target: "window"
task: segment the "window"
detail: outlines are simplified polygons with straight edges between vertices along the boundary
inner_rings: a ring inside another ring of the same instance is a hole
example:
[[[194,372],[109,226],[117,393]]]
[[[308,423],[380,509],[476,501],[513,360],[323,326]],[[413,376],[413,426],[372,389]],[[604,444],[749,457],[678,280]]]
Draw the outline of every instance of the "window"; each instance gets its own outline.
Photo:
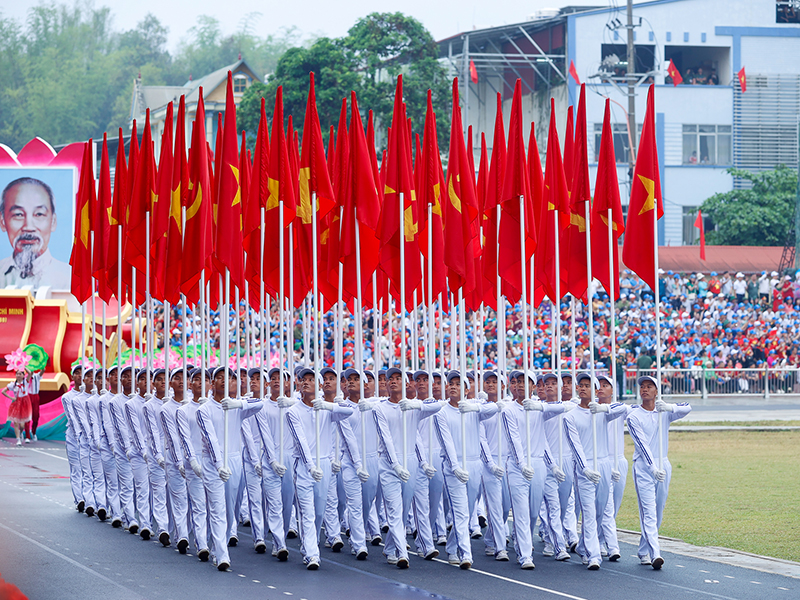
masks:
[[[683,125],[683,150],[682,161],[684,165],[732,165],[731,146],[731,127],[720,125]]]
[[[233,80],[234,89],[234,93],[242,94],[246,91],[247,85],[247,77],[243,74],[239,73],[239,74],[234,75]]]
[[[617,163],[627,164],[629,161],[630,140],[629,140],[627,123],[616,123],[612,124],[612,131],[614,143],[614,148],[615,158]],[[602,135],[602,123],[595,123],[594,126],[595,139],[594,144],[594,162],[598,162]],[[639,138],[642,128],[642,124],[638,124],[638,130],[637,139]]]
[[[730,85],[730,48],[726,47],[694,46],[677,46],[665,45],[664,50],[664,65],[668,64],[671,59],[682,77],[683,85]],[[672,83],[672,79],[668,75],[665,79],[666,83]]]
[[[776,23],[800,23],[800,0],[776,0]]]
[[[624,44],[603,44],[601,48],[601,60],[603,64],[601,70],[612,73],[615,78],[625,78],[627,73],[627,46]],[[635,58],[635,73],[640,76],[654,70],[655,60],[654,49],[655,51],[655,45],[638,44],[634,44]]]

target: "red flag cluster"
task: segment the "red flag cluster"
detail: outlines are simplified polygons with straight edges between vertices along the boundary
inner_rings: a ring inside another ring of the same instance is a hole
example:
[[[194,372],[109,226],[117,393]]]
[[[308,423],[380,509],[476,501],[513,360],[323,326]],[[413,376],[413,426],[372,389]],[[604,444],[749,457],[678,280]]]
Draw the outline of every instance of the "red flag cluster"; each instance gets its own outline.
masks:
[[[173,104],[169,104],[157,165],[148,111],[139,147],[135,121],[127,161],[121,131],[113,189],[106,138],[100,156],[99,187],[94,186],[92,146],[87,143],[77,198],[72,292],[81,303],[89,298],[93,276],[101,299],[143,297],[146,291],[159,300],[177,303],[183,293],[191,304],[198,303],[202,277],[217,296],[222,275],[243,292],[249,286],[248,302],[256,308],[262,303],[261,289],[272,298],[281,296],[299,305],[316,284],[327,305],[361,295],[367,308],[388,294],[411,305],[429,302],[445,292],[462,292],[469,308],[496,304],[498,279],[502,294],[514,304],[531,288],[536,304],[546,295],[555,301],[566,293],[587,299],[587,254],[593,257],[592,273],[607,288],[618,279],[617,240],[624,230],[607,102],[593,202],[590,189],[585,96],[583,85],[574,127],[571,106],[562,154],[552,102],[544,173],[532,123],[525,148],[520,80],[515,87],[506,142],[500,95],[490,159],[483,136],[478,173],[473,164],[471,131],[468,145],[464,140],[457,79],[454,83],[447,171],[443,170],[430,91],[423,132],[414,136],[403,99],[402,77],[398,78],[391,126],[387,128],[387,149],[378,165],[371,111],[365,129],[355,93],[343,101],[338,127],[331,127],[327,153],[317,113],[312,73],[301,137],[283,113],[282,89],[278,88],[270,131],[264,100],[251,154],[237,128],[231,73],[229,72],[225,118],[219,122],[214,152],[208,144],[202,88],[187,148],[184,97],[180,99],[173,136]],[[653,287],[655,280],[653,252],[656,220],[650,210],[662,214],[651,88],[633,184],[623,259]],[[374,296],[373,274],[379,283]]]

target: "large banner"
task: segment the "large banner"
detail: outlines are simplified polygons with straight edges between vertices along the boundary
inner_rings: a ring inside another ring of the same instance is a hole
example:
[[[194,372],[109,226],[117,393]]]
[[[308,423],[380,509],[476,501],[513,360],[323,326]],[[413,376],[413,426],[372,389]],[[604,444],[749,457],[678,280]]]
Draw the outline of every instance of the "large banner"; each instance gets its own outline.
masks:
[[[30,286],[34,293],[39,287],[48,286],[53,290],[66,291],[70,289],[71,268],[69,262],[73,238],[73,216],[77,177],[76,169],[69,167],[0,167],[0,189],[3,193],[0,202],[0,289],[12,285],[19,287]]]

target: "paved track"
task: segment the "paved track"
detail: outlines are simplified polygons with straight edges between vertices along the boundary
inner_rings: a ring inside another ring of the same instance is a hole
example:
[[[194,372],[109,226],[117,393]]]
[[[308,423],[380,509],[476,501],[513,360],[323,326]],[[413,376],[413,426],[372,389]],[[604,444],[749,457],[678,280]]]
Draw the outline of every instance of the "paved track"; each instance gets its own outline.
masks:
[[[248,528],[240,528],[241,545],[231,550],[232,570],[220,574],[209,563],[201,563],[193,556],[182,556],[173,548],[164,548],[156,541],[148,542],[78,513],[73,508],[63,443],[45,442],[16,449],[8,439],[0,441],[0,575],[17,586],[32,600],[71,599],[92,600],[150,598],[173,600],[231,597],[238,600],[292,598],[297,600],[443,598],[471,600],[557,598],[635,600],[650,598],[789,599],[800,597],[800,580],[668,553],[663,554],[667,565],[660,573],[638,564],[635,545],[622,543],[622,559],[618,564],[604,562],[599,572],[589,572],[575,557],[563,564],[541,556],[541,543],[535,545],[536,571],[523,573],[513,562],[499,563],[483,554],[483,540],[473,541],[474,569],[467,573],[440,561],[428,562],[412,556],[411,568],[402,572],[384,561],[379,548],[372,548],[368,561],[359,563],[347,551],[337,555],[323,548],[321,570],[309,573],[302,567],[296,541],[292,540],[289,563],[281,564],[268,555],[255,555]]]

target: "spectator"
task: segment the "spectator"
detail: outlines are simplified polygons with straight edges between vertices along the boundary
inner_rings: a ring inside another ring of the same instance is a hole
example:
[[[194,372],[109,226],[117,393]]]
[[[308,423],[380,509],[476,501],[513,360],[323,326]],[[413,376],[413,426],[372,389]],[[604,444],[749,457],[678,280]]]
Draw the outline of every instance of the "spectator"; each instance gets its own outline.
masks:
[[[708,291],[715,295],[719,295],[721,288],[721,283],[715,271],[710,274],[710,278],[708,286]]]
[[[743,273],[739,272],[736,276],[736,280],[734,281],[733,288],[738,303],[743,303],[748,290],[748,285],[744,277]]]

